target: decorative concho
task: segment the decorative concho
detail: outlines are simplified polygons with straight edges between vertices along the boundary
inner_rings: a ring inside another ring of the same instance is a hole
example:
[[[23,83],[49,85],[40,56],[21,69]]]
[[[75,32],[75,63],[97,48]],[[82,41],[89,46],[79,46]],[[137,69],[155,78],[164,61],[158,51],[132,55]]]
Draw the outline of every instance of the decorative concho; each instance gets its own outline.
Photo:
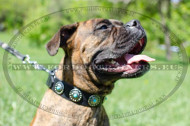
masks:
[[[64,90],[64,84],[60,81],[56,83],[55,86],[55,92],[58,94],[62,94]]]
[[[96,95],[91,95],[88,100],[88,104],[93,107],[99,105],[100,101],[100,96]]]
[[[74,102],[79,102],[82,98],[82,94],[80,90],[75,88],[76,89],[72,89],[69,94],[70,99]]]

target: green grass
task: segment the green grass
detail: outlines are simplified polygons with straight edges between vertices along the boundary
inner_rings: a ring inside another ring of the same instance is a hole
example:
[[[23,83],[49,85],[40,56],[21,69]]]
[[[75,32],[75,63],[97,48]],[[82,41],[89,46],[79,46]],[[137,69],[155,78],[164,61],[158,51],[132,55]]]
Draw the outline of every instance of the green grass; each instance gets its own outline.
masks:
[[[116,82],[115,87],[111,95],[108,96],[104,104],[107,112],[110,118],[115,114],[120,114],[134,111],[159,99],[162,95],[166,95],[173,89],[176,84],[175,78],[178,72],[174,70],[170,71],[152,70],[142,77],[135,79],[123,79]],[[134,126],[177,126],[186,126],[190,125],[189,117],[190,109],[190,101],[189,84],[188,86],[190,80],[189,75],[190,70],[189,69],[185,80],[179,89],[167,100],[163,103],[143,113],[128,117],[117,119],[110,119],[111,126],[127,126],[125,125]],[[2,65],[0,67],[0,126],[24,126],[29,125],[35,113],[37,108],[24,100],[18,95],[15,93],[8,83],[4,75]],[[9,73],[13,82],[15,86],[19,86],[23,88],[27,93],[38,101],[40,101],[44,93],[47,89],[45,83],[48,75],[44,72],[38,71],[16,71],[9,69]],[[16,47],[21,53],[30,55],[32,60],[36,60],[40,63],[59,63],[63,53],[60,49],[58,55],[51,57],[48,55],[44,47],[37,47],[31,44],[29,44],[26,38],[23,38],[17,45]],[[178,63],[177,58],[175,58],[170,62],[167,62],[164,57],[164,52],[158,50],[159,53],[150,53],[145,51],[144,53],[148,54],[157,59],[156,63]],[[0,33],[0,40],[8,42],[12,35]],[[9,63],[19,63],[21,62],[14,57],[9,54]],[[4,50],[0,49],[0,60],[2,63]],[[172,55],[176,57],[176,53]]]

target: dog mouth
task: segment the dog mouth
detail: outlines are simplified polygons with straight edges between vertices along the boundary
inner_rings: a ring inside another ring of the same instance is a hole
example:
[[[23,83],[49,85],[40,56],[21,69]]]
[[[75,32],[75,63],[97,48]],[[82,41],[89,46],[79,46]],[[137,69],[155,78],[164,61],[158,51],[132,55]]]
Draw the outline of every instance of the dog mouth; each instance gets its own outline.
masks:
[[[144,49],[146,45],[146,36],[142,38],[137,42],[136,42],[130,50],[122,55],[116,58],[111,58],[105,59],[95,64],[96,69],[100,72],[102,73],[111,74],[122,74],[123,77],[130,77],[134,76],[135,73],[137,77],[137,74],[141,74],[144,73],[149,70],[149,66],[148,62],[151,62],[156,60],[150,57],[145,55],[141,55],[141,53]]]

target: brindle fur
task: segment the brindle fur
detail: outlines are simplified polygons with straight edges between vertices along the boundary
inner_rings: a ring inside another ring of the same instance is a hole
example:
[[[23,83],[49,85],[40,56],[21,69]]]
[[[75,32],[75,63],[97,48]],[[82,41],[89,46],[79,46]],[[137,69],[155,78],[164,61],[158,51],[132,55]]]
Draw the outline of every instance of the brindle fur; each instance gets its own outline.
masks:
[[[41,102],[41,105],[44,105],[53,110],[54,108],[58,114],[52,113],[45,111],[42,109],[38,108],[37,112],[32,122],[31,121],[31,126],[109,126],[109,120],[103,106],[101,106],[97,108],[86,107],[79,105],[78,105],[59,96],[49,89],[50,90],[47,90]],[[56,76],[60,79],[65,78],[65,80],[68,80],[70,80],[69,77],[66,79],[66,76],[64,77],[62,75],[63,72],[60,70],[56,73]],[[67,75],[68,74],[65,74],[63,75]]]
[[[70,66],[70,69],[64,69],[60,68],[56,74],[59,79],[71,84],[72,84],[80,89],[89,93],[96,94],[105,95],[110,94],[114,86],[114,82],[120,78],[118,77],[108,77],[102,76],[102,79],[97,73],[93,71],[91,64],[93,57],[98,51],[107,49],[110,55],[115,56],[117,51],[119,48],[118,46],[123,39],[130,40],[125,36],[129,36],[129,32],[124,29],[122,22],[116,20],[94,19],[70,25],[63,26],[54,36],[47,45],[47,50],[50,55],[55,55],[60,47],[65,50],[65,55],[62,60],[60,64],[62,66],[66,65]],[[38,108],[36,115],[31,124],[31,126],[109,126],[109,120],[107,115],[103,106],[98,107],[94,108],[81,106],[76,104],[61,97],[49,89],[45,94],[41,102],[41,104],[53,109],[63,114],[64,115],[58,115],[50,113]],[[95,30],[101,23],[110,23],[113,27],[109,31],[99,32]],[[75,64],[78,64],[86,66],[86,69],[73,69],[71,66]],[[108,49],[112,48],[114,50],[108,50]],[[105,57],[102,52],[102,57]],[[117,53],[118,56],[122,54]],[[129,45],[126,42],[125,45]],[[120,51],[124,53],[124,50]]]

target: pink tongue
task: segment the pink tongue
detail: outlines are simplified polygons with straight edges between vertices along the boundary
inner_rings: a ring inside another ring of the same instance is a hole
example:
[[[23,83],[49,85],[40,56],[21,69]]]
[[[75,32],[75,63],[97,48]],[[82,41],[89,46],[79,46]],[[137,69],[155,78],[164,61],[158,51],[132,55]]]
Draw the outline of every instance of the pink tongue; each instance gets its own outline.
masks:
[[[145,55],[136,55],[130,54],[126,54],[124,57],[127,62],[127,64],[131,64],[135,62],[144,61],[149,62],[154,61],[156,60]]]

